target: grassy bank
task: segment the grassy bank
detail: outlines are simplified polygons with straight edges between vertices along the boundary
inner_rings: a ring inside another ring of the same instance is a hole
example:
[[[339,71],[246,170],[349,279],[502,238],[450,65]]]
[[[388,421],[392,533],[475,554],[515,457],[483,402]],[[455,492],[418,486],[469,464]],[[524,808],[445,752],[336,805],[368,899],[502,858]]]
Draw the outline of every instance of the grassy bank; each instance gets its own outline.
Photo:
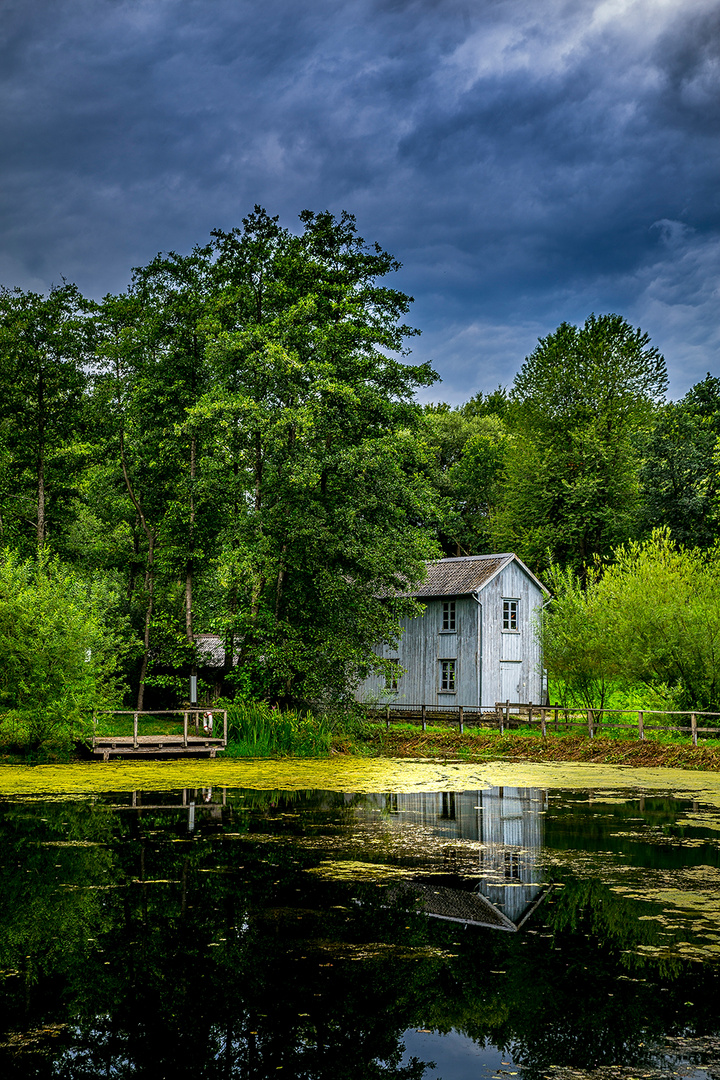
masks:
[[[603,736],[592,739],[580,734],[552,734],[544,738],[536,731],[499,732],[485,729],[467,731],[461,735],[458,731],[438,728],[423,732],[408,725],[399,725],[386,732],[385,725],[368,725],[362,738],[353,744],[336,739],[334,745],[339,750],[402,758],[454,758],[470,761],[485,761],[495,759],[543,762],[557,761],[586,762],[643,767],[661,766],[712,771],[720,771],[720,740],[713,739],[695,748],[689,740],[651,739],[642,740]]]
[[[544,739],[538,729],[523,728],[503,733],[487,728],[466,728],[464,735],[447,726],[430,726],[424,733],[416,724],[396,723],[387,731],[384,723],[365,721],[355,713],[324,717],[292,710],[275,710],[263,703],[232,704],[228,708],[228,746],[221,756],[234,759],[325,758],[329,756],[446,759],[469,761],[585,762],[641,768],[658,766],[720,772],[720,739],[705,739],[695,748],[689,739],[657,732],[645,740],[622,737],[620,733],[589,738],[586,732],[549,733]],[[12,732],[0,729],[0,762],[7,764],[69,763],[88,756],[80,745],[50,743],[34,748],[8,737]],[[176,717],[144,717],[143,733],[176,734],[183,730]],[[132,717],[102,717],[98,728],[102,733],[131,734]]]

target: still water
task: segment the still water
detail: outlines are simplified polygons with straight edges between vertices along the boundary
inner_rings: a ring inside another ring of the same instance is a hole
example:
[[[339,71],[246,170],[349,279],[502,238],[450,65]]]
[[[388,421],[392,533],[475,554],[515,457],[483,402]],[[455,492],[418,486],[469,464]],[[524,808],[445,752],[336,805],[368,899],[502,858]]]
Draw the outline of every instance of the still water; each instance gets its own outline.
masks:
[[[514,784],[422,791],[261,790],[250,787],[185,787],[85,794],[0,796],[0,1077],[35,1077],[352,1078],[574,1080],[720,1076],[720,800],[661,788],[525,786]]]

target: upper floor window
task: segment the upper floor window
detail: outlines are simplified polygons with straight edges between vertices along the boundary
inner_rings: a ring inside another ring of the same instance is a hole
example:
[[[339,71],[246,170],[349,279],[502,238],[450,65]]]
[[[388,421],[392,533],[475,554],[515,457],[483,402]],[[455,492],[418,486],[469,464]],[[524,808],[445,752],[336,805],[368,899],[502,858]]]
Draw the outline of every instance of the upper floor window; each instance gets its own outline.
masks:
[[[503,602],[503,630],[509,630],[518,631],[518,601],[505,599]]]
[[[444,602],[443,603],[442,631],[456,631],[456,602],[453,600]]]

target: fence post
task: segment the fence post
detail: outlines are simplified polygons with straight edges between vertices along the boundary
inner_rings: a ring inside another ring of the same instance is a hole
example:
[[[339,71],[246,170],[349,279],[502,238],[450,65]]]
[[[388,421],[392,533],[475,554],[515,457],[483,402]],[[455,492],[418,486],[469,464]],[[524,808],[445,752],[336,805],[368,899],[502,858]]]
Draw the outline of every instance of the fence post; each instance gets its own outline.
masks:
[[[133,748],[137,750],[138,744],[138,712],[135,712],[133,719]]]
[[[463,707],[462,704],[459,708],[459,730],[460,734],[464,734],[464,714]]]
[[[587,713],[588,725],[589,736],[591,739],[594,738],[594,732],[593,713],[592,709],[588,709]]]
[[[545,708],[541,708],[541,733],[543,738],[547,737],[546,736],[546,712]]]
[[[228,739],[228,711],[224,709],[223,737],[223,744],[226,748]]]
[[[528,725],[531,729],[532,722],[533,712],[533,704],[531,701],[528,705]]]
[[[422,731],[425,732],[427,724],[426,721],[426,706],[424,703],[421,708],[422,726]]]
[[[638,724],[639,740],[645,740],[644,725],[644,715],[643,711],[638,711]]]
[[[186,748],[188,744],[187,742],[188,734],[188,715],[187,711],[184,711],[183,716],[183,747]]]
[[[558,718],[559,710],[556,702],[554,709],[554,729],[557,734],[558,728]]]
[[[698,746],[697,739],[697,723],[696,714],[693,712],[691,715],[691,722],[692,742],[694,746]]]
[[[390,721],[390,706],[386,704],[386,731],[389,731]]]

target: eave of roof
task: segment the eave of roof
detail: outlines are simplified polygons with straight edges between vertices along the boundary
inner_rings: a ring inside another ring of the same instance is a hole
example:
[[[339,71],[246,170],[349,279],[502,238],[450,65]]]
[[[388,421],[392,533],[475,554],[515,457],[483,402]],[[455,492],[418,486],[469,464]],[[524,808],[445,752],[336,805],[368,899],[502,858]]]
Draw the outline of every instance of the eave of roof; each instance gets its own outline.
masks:
[[[480,592],[512,562],[516,562],[527,576],[545,593],[549,595],[549,591],[514,553],[495,554],[445,558],[428,564],[428,573],[425,581],[410,588],[406,594],[416,598],[474,594]]]

